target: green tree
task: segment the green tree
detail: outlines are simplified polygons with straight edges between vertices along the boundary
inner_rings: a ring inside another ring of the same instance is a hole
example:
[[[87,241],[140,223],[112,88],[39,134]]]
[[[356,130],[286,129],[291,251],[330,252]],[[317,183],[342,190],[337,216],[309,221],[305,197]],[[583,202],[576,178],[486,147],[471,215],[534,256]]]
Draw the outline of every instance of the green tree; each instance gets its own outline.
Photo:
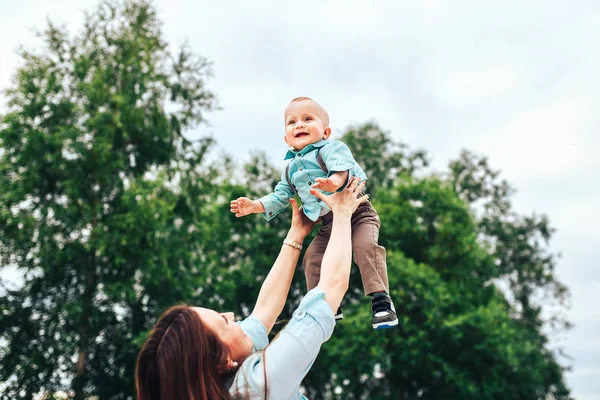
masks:
[[[184,130],[204,120],[204,113],[215,106],[214,95],[204,87],[211,65],[184,47],[173,54],[164,41],[154,7],[147,1],[102,2],[94,12],[86,15],[84,30],[71,39],[65,29],[52,23],[41,33],[45,47],[39,54],[21,49],[24,65],[17,72],[12,89],[7,90],[9,110],[2,118],[0,133],[0,269],[13,263],[24,276],[23,288],[2,288],[0,323],[0,375],[6,398],[32,398],[34,394],[68,390],[77,400],[94,393],[102,398],[127,398],[133,396],[133,372],[137,351],[158,313],[177,300],[191,300],[208,275],[198,267],[202,244],[199,239],[208,229],[200,220],[203,208],[212,200],[203,195],[215,182],[218,172],[203,164],[203,156],[213,142],[208,138],[193,144],[183,136]]]
[[[0,301],[0,377],[7,398],[31,398],[35,393],[68,390],[76,399],[95,394],[103,399],[124,399],[133,396],[133,370],[138,350],[152,324],[164,308],[182,300],[248,316],[263,279],[280,248],[290,217],[285,213],[267,223],[259,215],[238,219],[229,212],[229,200],[243,195],[256,198],[271,190],[280,175],[262,153],[253,153],[249,162],[240,167],[228,159],[208,165],[204,156],[211,148],[212,139],[191,143],[182,135],[185,129],[203,120],[203,113],[214,107],[214,96],[204,88],[210,65],[184,48],[173,57],[162,37],[154,9],[146,1],[117,3],[105,2],[86,18],[85,31],[71,40],[64,29],[51,24],[42,35],[47,46],[43,53],[22,52],[25,63],[17,72],[14,87],[8,91],[9,109],[0,126],[0,268],[14,264],[25,275],[23,288],[4,287]],[[546,249],[553,231],[546,216],[519,217],[511,208],[512,188],[484,160],[464,151],[443,176],[429,172],[426,152],[397,143],[374,122],[350,127],[343,137],[370,178],[369,189],[382,220],[381,243],[387,247],[391,289],[401,321],[396,330],[371,331],[369,304],[360,291],[360,278],[355,268],[350,290],[344,301],[345,316],[303,384],[311,399],[569,399],[562,368],[547,344],[538,296],[546,290],[562,304],[568,297],[567,289],[553,276],[556,257]],[[304,275],[299,267],[283,319],[289,315],[305,292]],[[501,292],[494,283],[506,279],[510,292]]]
[[[516,191],[507,181],[498,179],[501,174],[490,167],[486,158],[477,156],[465,150],[460,155],[458,159],[451,161],[448,179],[454,190],[464,202],[470,205],[476,217],[477,229],[483,242],[490,250],[498,267],[498,276],[506,279],[513,297],[520,309],[519,315],[523,323],[530,324],[535,330],[541,326],[540,314],[541,305],[535,303],[536,296],[544,294],[545,304],[550,300],[564,307],[568,299],[568,289],[556,279],[554,274],[557,256],[548,251],[547,246],[555,230],[550,225],[548,216],[543,215],[520,216],[511,209],[510,196]],[[560,329],[567,329],[572,325],[567,321],[556,316],[550,322]]]
[[[498,173],[490,170],[486,160],[463,151],[459,160],[450,163],[450,172],[442,175],[428,172],[423,164],[400,164],[390,136],[372,123],[350,128],[352,141],[347,141],[358,161],[361,150],[367,149],[368,154],[394,158],[361,163],[370,177],[375,176],[384,186],[377,189],[375,204],[382,222],[380,241],[387,249],[391,292],[398,310],[400,323],[396,330],[371,331],[368,302],[358,290],[350,291],[344,300],[345,318],[323,350],[304,383],[310,399],[388,399],[570,399],[564,380],[564,368],[558,363],[557,354],[548,349],[548,339],[542,331],[543,323],[539,318],[541,307],[533,304],[533,298],[545,289],[565,300],[567,290],[553,275],[554,259],[539,239],[549,240],[551,232],[547,217],[531,218],[520,217],[511,209],[510,196],[514,193],[506,182],[497,180]],[[512,278],[510,293],[504,293],[494,284],[505,277]],[[360,277],[354,273],[351,287],[360,288]],[[401,165],[387,171],[384,165]]]
[[[347,144],[351,149],[358,164],[366,171],[369,178],[367,189],[371,198],[376,198],[378,191],[392,187],[398,174],[412,174],[423,169],[429,165],[429,161],[426,152],[422,150],[410,151],[407,145],[396,141],[373,120],[362,124],[349,126],[345,131],[340,140]]]

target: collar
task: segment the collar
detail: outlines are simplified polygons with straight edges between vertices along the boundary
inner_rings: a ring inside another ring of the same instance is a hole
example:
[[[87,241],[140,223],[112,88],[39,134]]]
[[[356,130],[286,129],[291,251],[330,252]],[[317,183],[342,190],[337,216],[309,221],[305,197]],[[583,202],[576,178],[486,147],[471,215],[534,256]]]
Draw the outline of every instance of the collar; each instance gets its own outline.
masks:
[[[298,151],[294,149],[289,149],[284,158],[284,160],[289,160],[287,159],[295,158],[298,153],[302,156],[316,149],[324,146],[328,144],[328,140],[324,139],[321,140],[315,143],[307,145],[303,149]]]

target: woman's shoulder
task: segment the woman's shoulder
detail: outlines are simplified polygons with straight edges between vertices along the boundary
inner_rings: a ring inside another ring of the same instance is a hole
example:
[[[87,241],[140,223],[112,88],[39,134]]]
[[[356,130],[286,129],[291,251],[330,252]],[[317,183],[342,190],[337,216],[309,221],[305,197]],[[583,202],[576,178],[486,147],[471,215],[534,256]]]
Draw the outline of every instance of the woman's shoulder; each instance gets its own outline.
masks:
[[[228,384],[230,396],[240,395],[244,398],[252,399],[254,395],[260,394],[258,393],[264,390],[264,374],[260,372],[264,370],[263,357],[262,352],[256,352],[246,359],[242,364]]]
[[[278,374],[274,374],[273,366],[269,367],[265,361],[264,352],[262,351],[254,354],[245,360],[232,379],[228,384],[230,394],[233,398],[254,399],[264,400],[265,396],[265,379],[267,379],[267,388],[268,398],[294,400],[308,399],[301,394],[299,388],[299,382],[292,382],[295,380],[287,376]],[[285,383],[283,391],[280,383]],[[295,388],[290,387],[289,384],[297,387]]]
[[[264,398],[265,382],[271,397],[276,398],[299,400],[303,398],[299,390],[300,384],[317,355],[323,342],[331,337],[335,324],[335,320],[330,306],[325,300],[325,292],[320,288],[315,288],[305,295],[286,326],[267,348],[262,351],[257,351],[245,360],[240,367],[231,382],[230,391],[231,395],[241,395],[247,398]],[[253,324],[255,322],[242,322],[242,324]]]

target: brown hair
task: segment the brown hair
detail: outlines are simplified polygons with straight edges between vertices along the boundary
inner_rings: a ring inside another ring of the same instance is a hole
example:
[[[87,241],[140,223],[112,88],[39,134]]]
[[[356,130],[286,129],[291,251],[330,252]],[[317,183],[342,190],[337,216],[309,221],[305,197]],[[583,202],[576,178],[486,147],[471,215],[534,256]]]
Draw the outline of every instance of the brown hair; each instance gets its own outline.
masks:
[[[290,103],[305,101],[311,101],[316,104],[321,111],[322,115],[323,122],[325,126],[325,127],[329,126],[329,116],[326,110],[318,103],[312,99],[308,97],[306,97],[300,96],[302,97],[297,97],[291,100]]]
[[[191,400],[215,400],[232,399],[224,383],[236,372],[232,371],[224,373],[219,372],[218,365],[223,365],[227,354],[227,349],[213,331],[204,324],[197,312],[187,305],[177,305],[165,310],[140,351],[137,362],[135,376],[138,400],[168,400],[172,399]]]

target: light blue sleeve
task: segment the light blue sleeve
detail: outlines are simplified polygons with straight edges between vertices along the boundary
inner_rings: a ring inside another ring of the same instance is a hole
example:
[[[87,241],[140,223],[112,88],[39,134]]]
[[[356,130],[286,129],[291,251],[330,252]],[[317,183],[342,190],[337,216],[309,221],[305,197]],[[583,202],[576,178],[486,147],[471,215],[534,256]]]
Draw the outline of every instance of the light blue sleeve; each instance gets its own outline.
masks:
[[[263,204],[265,211],[262,215],[268,220],[273,218],[289,205],[289,199],[294,196],[294,192],[288,183],[285,174],[286,170],[284,169],[281,175],[281,179],[276,186],[274,192],[259,199],[259,201]]]
[[[239,323],[244,333],[252,339],[254,344],[254,352],[262,350],[269,344],[268,335],[266,328],[259,319],[253,316],[249,316],[249,317]]]
[[[342,191],[347,187],[353,174],[352,170],[357,164],[348,146],[344,143],[340,141],[334,141],[323,148],[323,159],[329,171],[328,177],[332,176],[335,172],[345,171],[349,171],[348,177],[346,181],[337,191]]]
[[[252,393],[263,393],[266,373],[269,397],[275,399],[300,399],[299,386],[317,357],[322,344],[330,338],[335,326],[334,314],[328,303],[324,299],[326,294],[318,287],[308,292],[293,315],[287,326],[282,330],[277,338],[262,352],[255,353],[246,360],[238,372],[236,379],[241,379],[248,384]]]

